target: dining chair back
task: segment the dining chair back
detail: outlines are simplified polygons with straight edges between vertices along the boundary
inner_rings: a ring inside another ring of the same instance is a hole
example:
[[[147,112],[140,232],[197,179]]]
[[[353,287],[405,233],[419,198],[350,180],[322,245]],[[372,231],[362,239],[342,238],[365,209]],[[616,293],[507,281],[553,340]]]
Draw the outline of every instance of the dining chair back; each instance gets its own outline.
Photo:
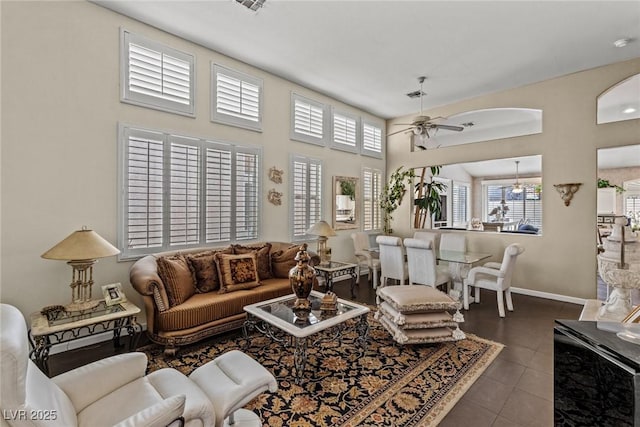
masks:
[[[394,279],[399,281],[402,286],[408,278],[408,269],[404,259],[404,248],[402,244],[402,240],[398,237],[390,236],[379,236],[375,239],[379,246],[379,255],[381,271],[381,278],[380,287],[386,286],[387,279]]]
[[[504,302],[505,298],[508,311],[513,311],[513,306],[510,288],[516,260],[518,256],[524,252],[524,248],[518,244],[511,244],[505,249],[502,261],[501,263],[489,262],[479,267],[475,267],[470,270],[468,276],[464,281],[463,297],[464,307],[467,311],[469,308],[469,287],[475,287],[475,302],[480,302],[480,296],[479,288],[487,289],[496,291],[497,295],[497,304],[500,317],[505,317]]]
[[[413,237],[414,239],[418,239],[433,242],[433,248],[437,247],[436,246],[437,233],[433,232],[417,231],[415,231]]]
[[[378,252],[371,251],[369,245],[369,233],[357,232],[350,235],[354,244],[354,254],[358,262],[356,283],[359,283],[360,275],[360,269],[365,267],[368,271],[368,278],[373,284],[373,289],[377,289],[378,279],[378,273],[380,270],[380,261]]]
[[[466,236],[462,233],[457,233],[451,232],[449,233],[443,233],[440,237],[440,242],[439,249],[441,250],[464,252],[466,251]]]
[[[409,279],[409,284],[412,285],[418,284],[431,286],[435,288],[445,284],[449,285],[451,281],[451,276],[447,270],[436,265],[436,256],[433,247],[433,241],[409,238],[404,240],[404,245],[406,249]]]

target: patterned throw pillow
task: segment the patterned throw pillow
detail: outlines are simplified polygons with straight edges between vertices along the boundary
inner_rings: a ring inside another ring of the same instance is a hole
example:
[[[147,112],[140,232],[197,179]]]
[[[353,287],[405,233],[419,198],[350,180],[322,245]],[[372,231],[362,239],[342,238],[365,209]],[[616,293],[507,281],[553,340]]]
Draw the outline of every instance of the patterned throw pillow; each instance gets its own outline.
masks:
[[[238,290],[255,288],[261,284],[258,277],[256,257],[254,253],[240,254],[226,254],[216,253],[215,258],[219,273],[220,281],[220,288],[219,293],[224,293]]]
[[[165,256],[157,258],[157,268],[159,276],[165,286],[170,307],[181,304],[197,292],[196,290],[191,272],[187,262],[183,255],[174,255],[172,256]]]
[[[256,253],[257,268],[259,279],[264,280],[272,278],[270,251],[272,246],[271,243],[265,243],[264,245],[256,246],[233,245],[232,247],[235,254]]]
[[[225,249],[208,251],[185,255],[193,276],[197,293],[204,293],[217,290],[221,287],[220,286],[218,271],[215,261],[215,253],[233,254],[233,251],[231,247]]]
[[[273,276],[277,278],[288,278],[288,274],[290,269],[296,265],[295,257],[300,249],[300,245],[293,245],[289,247],[289,248],[272,253],[271,257],[272,265],[271,264]]]

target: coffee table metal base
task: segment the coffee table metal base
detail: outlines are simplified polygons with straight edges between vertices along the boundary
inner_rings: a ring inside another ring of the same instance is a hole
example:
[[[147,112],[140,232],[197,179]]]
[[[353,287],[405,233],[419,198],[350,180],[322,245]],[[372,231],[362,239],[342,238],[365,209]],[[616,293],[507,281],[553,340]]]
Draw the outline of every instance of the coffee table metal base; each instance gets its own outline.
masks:
[[[247,319],[243,326],[243,336],[245,340],[244,349],[248,349],[250,342],[250,335],[252,330],[256,330],[277,342],[285,345],[285,347],[293,347],[294,353],[294,369],[295,373],[294,378],[296,384],[300,384],[305,370],[308,357],[308,347],[311,336],[299,337],[288,335],[283,331],[270,325],[269,323],[247,313]],[[362,355],[366,354],[369,325],[367,321],[367,313],[359,316],[355,325],[355,329],[358,335],[356,339],[356,343],[361,350]],[[341,323],[317,334],[329,332],[330,337],[319,337],[311,343],[314,348],[318,343],[335,341],[342,344],[343,331],[348,328],[345,323]],[[281,333],[286,336],[278,336]]]

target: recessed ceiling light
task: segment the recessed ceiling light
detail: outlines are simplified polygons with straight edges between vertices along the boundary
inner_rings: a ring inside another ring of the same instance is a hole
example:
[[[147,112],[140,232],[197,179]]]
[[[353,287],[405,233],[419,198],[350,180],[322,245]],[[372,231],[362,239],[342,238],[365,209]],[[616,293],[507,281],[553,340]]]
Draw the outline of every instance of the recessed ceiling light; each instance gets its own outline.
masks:
[[[631,38],[622,38],[617,40],[613,43],[615,47],[620,48],[627,46],[632,40]]]
[[[632,107],[628,107],[621,111],[625,114],[630,114],[636,112],[636,108]]]

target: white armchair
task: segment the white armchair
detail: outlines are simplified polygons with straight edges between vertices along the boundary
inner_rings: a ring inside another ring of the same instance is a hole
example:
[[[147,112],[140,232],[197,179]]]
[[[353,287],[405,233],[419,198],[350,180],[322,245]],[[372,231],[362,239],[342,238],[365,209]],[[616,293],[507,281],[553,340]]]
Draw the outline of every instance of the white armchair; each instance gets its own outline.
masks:
[[[431,286],[435,288],[442,285],[447,285],[447,291],[450,289],[451,277],[446,267],[436,266],[436,257],[433,248],[433,241],[408,238],[404,240],[404,245],[406,249],[409,280],[409,285],[419,284]]]
[[[244,353],[231,351],[200,367],[189,378],[174,369],[164,368],[145,376],[147,358],[144,353],[135,352],[110,357],[81,367],[52,378],[42,373],[30,359],[26,323],[18,308],[0,303],[0,408],[5,416],[3,421],[12,426],[80,427],[84,426],[153,427],[186,425],[191,426],[223,426],[225,418],[265,390],[275,391],[277,384],[274,377],[263,367]],[[219,389],[218,394],[225,394],[226,400],[214,399],[207,389],[212,383]],[[195,375],[198,371],[207,373],[205,383]],[[234,368],[219,369],[220,364],[230,365]],[[228,375],[233,375],[233,382]]]
[[[489,262],[480,267],[475,267],[470,270],[468,275],[464,282],[463,297],[464,307],[465,311],[469,309],[469,287],[475,287],[475,301],[480,302],[480,288],[496,291],[497,295],[497,304],[500,317],[505,317],[504,302],[506,298],[507,309],[513,312],[513,306],[510,289],[513,272],[517,256],[524,252],[524,248],[517,244],[511,244],[505,249],[502,262],[503,263]]]
[[[357,277],[355,281],[359,282],[360,276],[360,268],[364,267],[369,270],[369,279],[373,284],[373,289],[376,289],[378,284],[378,274],[380,270],[380,265],[379,254],[371,250],[369,246],[369,234],[362,232],[350,234],[354,244],[355,256],[358,261]]]
[[[432,247],[436,248],[435,247],[436,241],[438,234],[434,232],[416,231],[415,230],[413,237],[414,239],[418,239],[426,241],[432,241],[433,243]]]
[[[378,236],[375,241],[379,244],[381,272],[381,279],[380,286],[384,288],[388,279],[394,279],[399,281],[403,286],[408,279],[408,267],[404,260],[404,248],[402,244],[402,240],[398,237],[390,236]]]

